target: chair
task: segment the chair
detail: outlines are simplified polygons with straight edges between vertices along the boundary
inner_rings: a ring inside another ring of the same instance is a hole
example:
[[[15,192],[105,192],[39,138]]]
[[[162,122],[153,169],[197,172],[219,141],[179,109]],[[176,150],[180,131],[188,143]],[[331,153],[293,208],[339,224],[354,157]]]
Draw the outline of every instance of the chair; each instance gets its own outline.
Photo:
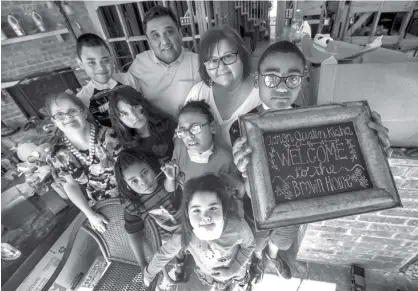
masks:
[[[48,291],[64,267],[68,259],[77,235],[80,230],[84,230],[96,240],[105,259],[110,265],[97,284],[94,288],[95,291],[105,291],[123,290],[128,291],[155,290],[158,279],[154,281],[147,289],[143,284],[143,274],[136,260],[128,240],[124,226],[124,209],[118,198],[102,201],[93,206],[93,210],[104,215],[109,221],[106,232],[100,233],[92,229],[88,220],[82,212],[77,216],[73,230],[70,235],[64,255],[57,268],[51,277],[41,291]],[[144,238],[145,242],[144,249],[147,261],[149,261],[161,245],[161,241],[158,231],[154,222],[148,219],[145,223]]]

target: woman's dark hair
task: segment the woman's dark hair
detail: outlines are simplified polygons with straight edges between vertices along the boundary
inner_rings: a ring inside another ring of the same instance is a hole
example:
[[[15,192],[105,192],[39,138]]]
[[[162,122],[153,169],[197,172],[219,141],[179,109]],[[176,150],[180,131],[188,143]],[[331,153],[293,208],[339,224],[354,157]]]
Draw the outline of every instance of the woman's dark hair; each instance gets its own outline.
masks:
[[[232,198],[232,194],[224,181],[220,178],[213,174],[207,174],[202,176],[188,180],[184,187],[182,203],[182,231],[181,235],[182,243],[183,248],[187,247],[190,241],[193,232],[192,227],[190,223],[188,208],[189,204],[193,197],[196,192],[208,192],[215,193],[220,201],[222,206],[223,214],[225,220],[231,214]]]
[[[165,7],[157,5],[153,7],[145,13],[143,23],[145,34],[147,33],[147,23],[152,20],[156,18],[167,16],[171,18],[175,24],[178,29],[180,30],[180,26],[178,18],[176,16],[170,8]]]
[[[293,43],[289,41],[281,41],[274,43],[271,45],[264,51],[259,60],[257,69],[259,70],[260,66],[267,56],[273,53],[293,53],[303,61],[303,65],[305,66],[306,64],[306,60],[303,54],[297,46]]]
[[[85,47],[104,47],[109,53],[110,55],[110,50],[106,42],[99,36],[95,34],[91,33],[86,33],[79,36],[76,41],[76,51],[79,58],[81,59],[82,49]]]
[[[211,111],[211,110],[210,106],[203,100],[199,100],[201,101],[190,101],[180,109],[178,116],[179,116],[184,113],[188,112],[192,112],[197,113],[204,115],[207,119],[210,124],[214,121],[214,117]]]
[[[125,147],[132,147],[139,146],[143,141],[135,129],[127,127],[120,119],[119,115],[120,113],[117,104],[121,101],[132,106],[142,105],[143,113],[148,122],[150,134],[157,137],[157,141],[168,129],[168,122],[171,118],[167,116],[147,101],[141,93],[130,87],[126,86],[114,91],[109,97],[109,112],[112,125],[121,143]]]
[[[202,37],[200,42],[199,61],[199,73],[201,78],[208,87],[211,83],[211,79],[208,74],[205,67],[204,63],[209,60],[214,50],[220,41],[224,40],[228,42],[231,46],[236,48],[238,55],[240,59],[243,64],[243,79],[247,78],[251,72],[251,63],[250,54],[245,45],[243,40],[237,31],[232,28],[228,26],[222,26],[209,29]]]
[[[147,155],[136,149],[123,149],[119,154],[114,167],[115,178],[117,183],[120,194],[120,199],[123,204],[126,200],[132,202],[137,195],[137,193],[130,189],[126,183],[123,175],[127,168],[131,166],[136,163],[146,163],[157,175],[160,170],[159,164],[157,158],[149,155]]]

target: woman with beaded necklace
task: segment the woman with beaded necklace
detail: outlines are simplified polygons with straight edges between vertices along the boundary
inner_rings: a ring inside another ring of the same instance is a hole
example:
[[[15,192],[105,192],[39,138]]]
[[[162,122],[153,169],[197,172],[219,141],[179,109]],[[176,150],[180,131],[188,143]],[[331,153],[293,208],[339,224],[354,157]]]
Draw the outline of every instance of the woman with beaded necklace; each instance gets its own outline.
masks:
[[[93,121],[80,99],[73,95],[65,93],[47,95],[45,104],[46,110],[54,123],[63,135],[54,146],[48,158],[49,163],[55,168],[58,178],[70,200],[87,216],[93,228],[101,232],[106,230],[107,219],[95,212],[89,207],[98,201],[119,196],[113,170],[116,154],[120,151],[121,147],[112,129],[101,126]]]

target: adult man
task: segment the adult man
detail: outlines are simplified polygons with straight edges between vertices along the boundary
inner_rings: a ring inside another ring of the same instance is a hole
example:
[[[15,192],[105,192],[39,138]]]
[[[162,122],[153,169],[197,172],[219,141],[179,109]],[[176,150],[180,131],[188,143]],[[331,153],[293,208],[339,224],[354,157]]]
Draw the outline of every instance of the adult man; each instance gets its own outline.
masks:
[[[180,31],[180,26],[173,12],[168,8],[160,6],[155,6],[146,13],[143,23],[148,42],[152,49],[141,53],[137,55],[128,72],[137,78],[140,88],[135,89],[142,91],[147,99],[154,105],[164,112],[176,118],[179,106],[182,106],[192,86],[200,81],[200,77],[198,71],[198,55],[194,53],[187,51],[182,47],[182,37]]]

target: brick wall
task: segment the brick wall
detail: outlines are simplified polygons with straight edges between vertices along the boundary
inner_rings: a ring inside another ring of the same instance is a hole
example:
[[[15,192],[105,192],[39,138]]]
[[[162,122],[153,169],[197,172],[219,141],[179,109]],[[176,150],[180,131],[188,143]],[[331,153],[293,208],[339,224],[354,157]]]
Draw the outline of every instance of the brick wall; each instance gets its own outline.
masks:
[[[309,224],[307,227],[297,255],[297,260],[340,265],[348,265],[356,263],[368,268],[397,270],[405,264],[418,253],[418,160],[406,159],[389,159],[390,164],[402,202],[404,207],[375,212]]]
[[[76,61],[75,40],[69,33],[64,36],[64,42],[59,42],[55,36],[20,43],[2,46],[1,63],[1,78],[2,82],[16,80],[20,80],[27,76],[38,73],[44,72],[48,72],[66,67],[76,68]],[[7,22],[7,15],[12,14],[22,22],[22,26],[28,34],[33,23],[30,18],[29,13],[33,10],[37,11],[43,18],[49,31],[65,27],[65,22],[57,7],[50,9],[47,6],[46,1],[1,1],[1,25],[4,32],[10,37],[14,36],[13,31]],[[69,5],[74,9],[75,13],[69,17],[73,28],[77,36],[86,32],[95,32],[86,9],[83,1],[70,1]],[[10,100],[6,100],[2,102],[2,120],[7,125],[24,122],[25,118],[16,105]],[[82,71],[77,71],[76,75],[82,85],[85,84],[86,76]],[[76,24],[76,21],[81,26],[80,30]]]

